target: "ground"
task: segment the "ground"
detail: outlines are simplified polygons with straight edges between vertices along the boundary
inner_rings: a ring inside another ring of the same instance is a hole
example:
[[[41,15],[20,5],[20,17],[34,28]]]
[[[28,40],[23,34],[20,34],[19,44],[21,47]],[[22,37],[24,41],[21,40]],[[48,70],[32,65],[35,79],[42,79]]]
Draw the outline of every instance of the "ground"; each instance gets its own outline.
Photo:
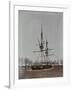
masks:
[[[19,79],[23,79],[32,78],[38,78],[51,77],[63,77],[63,66],[61,65],[56,65],[52,66],[52,67],[48,69],[38,70],[27,70],[21,69],[23,70],[19,71]]]

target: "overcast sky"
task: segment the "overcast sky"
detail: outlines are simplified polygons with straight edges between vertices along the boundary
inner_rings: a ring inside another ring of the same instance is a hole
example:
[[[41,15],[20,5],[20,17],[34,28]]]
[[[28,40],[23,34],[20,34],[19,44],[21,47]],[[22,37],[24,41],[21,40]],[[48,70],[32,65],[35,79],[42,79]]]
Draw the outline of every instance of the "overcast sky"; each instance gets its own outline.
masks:
[[[18,18],[19,22],[18,20],[18,36],[19,34],[18,41],[18,51],[19,57],[24,57],[24,58],[26,57],[32,60],[37,60],[34,58],[38,56],[37,55],[40,53],[33,53],[33,51],[39,50],[38,42],[37,39],[41,40],[40,39],[41,25],[42,23],[43,30],[43,34],[44,40],[45,40],[47,36],[47,39],[49,44],[49,48],[55,49],[53,51],[49,51],[50,55],[51,53],[55,55],[57,59],[63,59],[63,13],[61,12],[39,12],[29,11],[19,10],[18,16],[19,14]]]

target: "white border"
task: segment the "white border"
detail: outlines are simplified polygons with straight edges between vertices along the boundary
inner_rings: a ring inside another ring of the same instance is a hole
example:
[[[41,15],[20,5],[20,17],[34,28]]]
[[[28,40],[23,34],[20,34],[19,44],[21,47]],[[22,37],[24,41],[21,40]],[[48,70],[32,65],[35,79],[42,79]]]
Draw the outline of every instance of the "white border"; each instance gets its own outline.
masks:
[[[32,4],[26,4],[22,2],[23,3],[17,2],[10,2],[10,23],[9,21],[10,25],[10,79],[9,84],[10,82],[10,87],[41,87],[46,86],[50,85],[48,86],[53,86],[57,84],[58,85],[65,85],[69,84],[70,81],[69,76],[69,72],[70,74],[69,69],[70,63],[68,59],[69,59],[68,50],[69,52],[68,47],[68,42],[69,42],[68,38],[69,22],[69,16],[70,12],[68,6],[56,5],[49,5],[51,4],[47,5],[47,4],[45,5],[41,4],[43,5],[39,4],[41,5],[36,4],[38,5],[34,4],[36,5]],[[63,44],[64,42],[63,46],[64,64],[64,77],[62,78],[50,78],[36,79],[18,80],[18,10],[28,10],[39,11],[43,11],[58,12],[62,12],[64,13],[63,24],[63,42],[64,40]]]

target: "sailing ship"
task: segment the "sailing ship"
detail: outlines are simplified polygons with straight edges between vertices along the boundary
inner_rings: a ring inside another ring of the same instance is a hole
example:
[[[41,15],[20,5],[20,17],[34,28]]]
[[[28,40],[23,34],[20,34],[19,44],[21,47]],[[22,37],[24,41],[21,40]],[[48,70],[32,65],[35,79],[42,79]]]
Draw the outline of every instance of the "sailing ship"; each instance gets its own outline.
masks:
[[[43,35],[43,28],[41,23],[41,31],[40,38],[41,36],[41,41],[38,40],[39,50],[40,51],[33,51],[33,53],[40,53],[40,59],[41,57],[40,63],[36,65],[32,65],[31,68],[33,69],[37,69],[35,70],[40,69],[47,69],[52,67],[51,63],[50,65],[49,62],[49,56],[54,55],[52,54],[49,55],[49,51],[53,50],[54,49],[49,49],[48,46],[48,41],[46,37],[46,40],[44,40]]]

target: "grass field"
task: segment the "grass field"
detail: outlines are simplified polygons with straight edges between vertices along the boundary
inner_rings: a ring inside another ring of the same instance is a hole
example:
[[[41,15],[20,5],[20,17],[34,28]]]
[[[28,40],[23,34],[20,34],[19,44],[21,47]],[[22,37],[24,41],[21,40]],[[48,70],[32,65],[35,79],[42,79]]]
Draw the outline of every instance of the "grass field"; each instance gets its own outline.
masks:
[[[47,78],[54,77],[63,77],[63,66],[61,65],[56,65],[52,66],[52,67],[48,69],[45,69],[41,70],[43,69],[39,70],[27,70],[23,69],[20,71],[19,72],[19,79],[23,79],[36,78],[40,78],[49,77]]]

